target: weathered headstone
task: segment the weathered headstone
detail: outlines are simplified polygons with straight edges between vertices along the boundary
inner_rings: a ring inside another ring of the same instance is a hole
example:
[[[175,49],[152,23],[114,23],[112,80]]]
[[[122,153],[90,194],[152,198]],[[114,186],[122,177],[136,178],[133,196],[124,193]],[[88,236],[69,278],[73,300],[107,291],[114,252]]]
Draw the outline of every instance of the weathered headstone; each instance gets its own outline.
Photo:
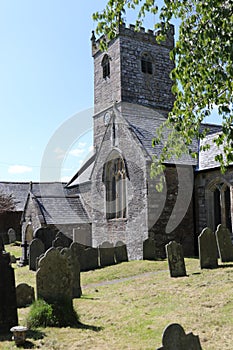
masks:
[[[60,231],[56,234],[55,242],[57,239],[59,243],[59,245],[55,245],[58,247],[59,246],[65,247],[69,247],[73,241],[68,237]]]
[[[17,325],[18,323],[17,306],[16,299],[15,278],[14,271],[10,264],[10,254],[4,252],[0,250],[0,333],[9,332],[10,328]]]
[[[186,276],[186,271],[184,259],[183,250],[182,245],[174,241],[171,241],[165,246],[166,248],[167,257],[169,266],[170,274],[171,277],[181,277]]]
[[[106,241],[107,242],[103,242],[100,246],[99,244],[99,252],[100,266],[103,267],[113,265],[115,264],[114,252],[114,248],[113,244],[110,243]]]
[[[123,242],[119,241],[118,241],[115,246],[115,259],[116,263],[119,263],[128,261],[127,247],[126,246]]]
[[[25,307],[32,304],[33,303],[35,299],[35,295],[34,288],[25,283],[22,283],[18,285],[17,284],[16,291],[17,307],[20,308]]]
[[[45,252],[45,248],[43,243],[40,239],[36,238],[32,240],[29,246],[29,269],[33,271],[36,271],[37,267],[37,263],[36,262],[38,257],[39,257]]]
[[[58,248],[59,247],[64,248],[63,241],[60,237],[56,237],[54,241],[53,239],[52,245],[54,248]]]
[[[217,247],[216,238],[211,229],[207,228],[204,228],[198,238],[199,254],[200,265],[201,269],[205,268],[209,268],[209,269],[218,267],[218,252]]]
[[[222,225],[218,225],[216,232],[215,232],[218,249],[221,262],[232,262],[233,260],[233,247],[232,243],[229,229],[228,229]]]
[[[12,228],[11,227],[8,231],[8,234],[9,244],[14,243],[16,240],[16,233],[14,229]]]
[[[38,269],[36,273],[36,280],[37,298],[43,299],[49,303],[60,302],[64,301],[72,303],[73,286],[70,282],[73,276],[71,266],[66,256],[67,255],[62,254],[58,249],[54,248],[49,248],[43,256],[39,261],[38,265]]]
[[[82,292],[80,282],[80,265],[78,257],[78,252],[79,248],[78,247],[78,243],[74,242],[73,242],[70,247],[71,248],[64,248],[61,250],[61,254],[65,255],[71,268],[72,274],[72,280],[69,282],[73,285],[72,292],[72,297],[75,298],[80,298],[82,294]]]
[[[156,260],[156,251],[155,240],[151,238],[149,238],[144,241],[143,242],[143,259],[146,260]]]
[[[99,267],[98,248],[88,247],[90,246],[85,246],[76,242],[74,243],[78,244],[78,245],[76,249],[78,256],[78,257],[80,264],[80,271],[85,271],[94,270],[98,268]]]
[[[45,251],[52,247],[52,243],[56,236],[57,232],[57,230],[49,228],[50,227],[46,227],[44,228],[38,228],[34,233],[34,237],[40,239],[43,243],[45,247]]]
[[[162,342],[163,346],[157,349],[158,350],[202,350],[200,342],[199,337],[193,334],[194,333],[189,333],[186,335],[184,330],[182,326],[174,323],[175,324],[171,324],[166,327],[163,333]]]

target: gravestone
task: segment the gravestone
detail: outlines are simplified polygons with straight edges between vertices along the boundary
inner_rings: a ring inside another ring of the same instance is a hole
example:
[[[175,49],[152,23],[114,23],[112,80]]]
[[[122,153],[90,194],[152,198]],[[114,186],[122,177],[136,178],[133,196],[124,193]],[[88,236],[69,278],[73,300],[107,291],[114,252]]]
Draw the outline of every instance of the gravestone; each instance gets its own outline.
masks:
[[[43,243],[40,239],[36,238],[32,240],[29,246],[29,269],[33,271],[36,271],[37,269],[37,258],[41,256],[45,251],[45,248]]]
[[[218,266],[218,252],[217,247],[216,238],[212,231],[208,228],[204,228],[198,238],[199,255],[200,265],[201,269],[206,268],[212,269],[213,268],[217,268]]]
[[[218,249],[219,255],[222,263],[223,262],[232,262],[233,260],[233,247],[231,239],[230,232],[227,228],[220,224],[220,226],[219,224],[215,233]]]
[[[103,242],[100,246],[99,244],[99,254],[100,266],[103,267],[113,265],[115,264],[114,252],[114,248],[113,244],[110,243],[106,241],[107,242]]]
[[[45,249],[45,251],[52,247],[52,243],[55,238],[56,238],[57,230],[49,228],[50,227],[45,227],[43,228],[38,228],[34,233],[34,237],[39,239],[43,242]]]
[[[185,334],[185,332],[182,326],[174,323],[167,326],[163,332],[162,341],[163,346],[157,349],[158,350],[202,350],[202,348],[200,342],[199,337],[195,335],[192,333]]]
[[[165,247],[169,266],[170,274],[171,277],[181,277],[186,276],[186,271],[184,259],[183,250],[182,245],[174,241],[170,241]]]
[[[61,254],[65,255],[71,268],[72,274],[72,279],[70,283],[71,283],[73,287],[72,290],[72,297],[75,298],[80,298],[82,294],[82,292],[80,282],[80,265],[78,257],[78,252],[79,248],[78,247],[78,243],[73,242],[70,247],[71,248],[64,248],[61,250]]]
[[[143,259],[146,260],[156,260],[156,249],[155,240],[151,238],[149,238],[144,241],[143,242]]]
[[[10,254],[0,250],[0,332],[2,333],[9,332],[10,328],[14,326],[18,325],[17,305],[16,298],[15,279],[14,270],[10,264]]]
[[[53,239],[52,246],[52,247],[57,248],[59,247],[64,248],[62,239],[60,237],[56,237],[54,241]]]
[[[126,246],[123,242],[119,241],[118,241],[115,246],[115,259],[116,263],[119,263],[128,261],[127,247]]]
[[[11,227],[8,231],[8,234],[9,244],[14,243],[16,240],[16,233],[14,229],[12,228]]]
[[[22,283],[18,285],[17,284],[16,291],[17,307],[20,308],[25,307],[32,304],[33,303],[35,299],[35,295],[34,288],[25,283]]]
[[[98,248],[88,247],[90,246],[85,246],[76,242],[76,250],[77,252],[80,265],[80,271],[87,271],[96,269],[99,267]]]
[[[57,249],[52,247],[45,253],[38,263],[38,269],[36,273],[36,280],[37,298],[45,299],[44,300],[49,303],[60,302],[66,301],[72,304],[72,300],[73,286],[70,282],[73,276],[71,266],[66,256]]]
[[[71,239],[64,234],[60,231],[56,234],[55,240],[54,240],[52,245],[55,247],[61,247],[65,248],[66,247],[68,248],[71,244],[73,242],[72,239]]]

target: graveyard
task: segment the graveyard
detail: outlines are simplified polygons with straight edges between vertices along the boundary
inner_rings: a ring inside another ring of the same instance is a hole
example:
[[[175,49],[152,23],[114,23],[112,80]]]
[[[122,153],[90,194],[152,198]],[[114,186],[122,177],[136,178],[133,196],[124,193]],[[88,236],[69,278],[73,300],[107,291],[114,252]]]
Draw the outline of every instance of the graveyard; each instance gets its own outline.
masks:
[[[198,258],[185,258],[186,275],[182,277],[171,277],[167,260],[155,261],[146,260],[125,262],[103,268],[81,272],[81,279],[82,297],[73,299],[73,306],[79,317],[81,324],[77,327],[51,327],[31,329],[27,332],[27,339],[23,348],[62,349],[127,349],[131,350],[148,349],[159,349],[162,345],[162,335],[166,326],[171,323],[177,323],[181,325],[186,333],[192,333],[198,336],[203,350],[233,349],[230,335],[233,329],[232,313],[233,309],[232,293],[233,263],[229,262],[223,262],[218,257],[218,266],[214,268],[200,268],[200,262]],[[36,289],[36,272],[31,270],[27,266],[19,267],[14,262],[13,266],[15,273],[16,284],[26,283]],[[17,349],[11,338],[11,334],[1,335],[0,350]],[[18,308],[19,325],[25,326],[30,307]],[[4,249],[17,257],[21,256],[21,246],[6,245]]]

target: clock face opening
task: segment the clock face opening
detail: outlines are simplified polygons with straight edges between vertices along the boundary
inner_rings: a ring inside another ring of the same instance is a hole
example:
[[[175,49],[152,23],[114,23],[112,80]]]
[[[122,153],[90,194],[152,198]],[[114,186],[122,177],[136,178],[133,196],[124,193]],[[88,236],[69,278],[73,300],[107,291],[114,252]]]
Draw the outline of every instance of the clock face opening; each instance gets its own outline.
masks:
[[[106,112],[104,116],[104,125],[107,126],[111,118],[111,113],[110,112]]]

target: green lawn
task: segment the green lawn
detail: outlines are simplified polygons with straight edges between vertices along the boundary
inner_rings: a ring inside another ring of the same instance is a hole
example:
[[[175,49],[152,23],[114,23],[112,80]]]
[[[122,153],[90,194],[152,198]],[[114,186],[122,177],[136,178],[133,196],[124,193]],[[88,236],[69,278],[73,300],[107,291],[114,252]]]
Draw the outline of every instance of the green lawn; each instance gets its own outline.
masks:
[[[213,270],[200,270],[198,259],[186,259],[186,269],[188,276],[180,278],[170,278],[166,261],[135,261],[88,272],[82,273],[81,278],[83,293],[82,299],[74,299],[74,306],[80,317],[83,327],[78,329],[72,328],[49,328],[37,330],[28,334],[27,348],[41,348],[49,350],[56,349],[107,349],[154,350],[161,346],[162,333],[166,325],[170,323],[180,323],[186,331],[199,335],[203,350],[232,350],[233,318],[233,264],[229,264]],[[35,286],[35,272],[29,272],[28,267],[19,268],[14,265],[17,284],[21,282],[25,282]],[[12,341],[5,340],[0,343],[0,350],[17,349]],[[19,309],[20,324],[24,325],[29,308]]]

